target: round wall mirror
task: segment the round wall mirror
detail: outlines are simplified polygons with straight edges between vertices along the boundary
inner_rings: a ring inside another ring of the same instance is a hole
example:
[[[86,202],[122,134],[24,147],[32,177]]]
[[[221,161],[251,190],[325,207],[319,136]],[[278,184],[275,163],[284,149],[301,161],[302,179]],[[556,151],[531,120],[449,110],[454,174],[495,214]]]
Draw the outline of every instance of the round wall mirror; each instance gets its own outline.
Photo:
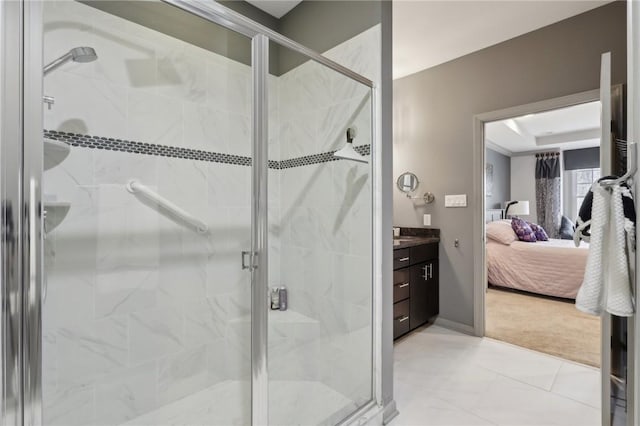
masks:
[[[399,176],[396,183],[399,190],[407,194],[412,192],[416,190],[419,184],[419,181],[416,175],[410,172],[405,172]]]

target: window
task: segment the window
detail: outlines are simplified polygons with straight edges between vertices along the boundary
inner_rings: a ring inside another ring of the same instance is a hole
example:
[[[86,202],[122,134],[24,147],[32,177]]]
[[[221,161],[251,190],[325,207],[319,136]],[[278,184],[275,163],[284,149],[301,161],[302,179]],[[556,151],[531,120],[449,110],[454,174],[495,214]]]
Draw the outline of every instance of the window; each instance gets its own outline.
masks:
[[[572,171],[575,175],[575,184],[572,196],[576,203],[576,208],[575,213],[577,217],[580,208],[584,199],[588,193],[593,183],[600,178],[600,168],[593,168],[591,169],[581,169]]]

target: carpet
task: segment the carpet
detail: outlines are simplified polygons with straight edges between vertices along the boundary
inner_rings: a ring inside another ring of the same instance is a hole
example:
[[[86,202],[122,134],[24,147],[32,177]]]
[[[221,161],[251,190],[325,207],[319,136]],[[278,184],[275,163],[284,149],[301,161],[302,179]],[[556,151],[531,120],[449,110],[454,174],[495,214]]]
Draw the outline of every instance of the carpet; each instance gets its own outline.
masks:
[[[486,336],[516,345],[596,367],[600,367],[600,333],[601,329],[600,318],[582,313],[575,308],[573,301],[569,301],[513,291],[492,288],[488,290],[486,297]]]

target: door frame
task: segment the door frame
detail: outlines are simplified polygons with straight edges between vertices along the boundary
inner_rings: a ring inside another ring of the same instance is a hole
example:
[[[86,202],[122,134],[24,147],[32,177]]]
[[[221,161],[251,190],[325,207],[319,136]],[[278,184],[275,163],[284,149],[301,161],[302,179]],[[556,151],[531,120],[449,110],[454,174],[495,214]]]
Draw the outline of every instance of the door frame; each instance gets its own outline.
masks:
[[[627,139],[636,143],[640,141],[640,33],[640,5],[637,1],[629,0],[627,4]],[[629,362],[628,369],[628,385],[627,389],[632,391],[627,395],[628,401],[628,425],[634,425],[640,412],[640,381],[637,377],[640,364],[640,352],[636,344],[640,341],[640,317],[637,313],[634,317],[628,321],[628,340],[633,343],[628,345],[628,358]],[[637,196],[640,185],[637,181],[640,175],[637,171],[634,177],[633,189],[636,196],[636,212],[640,205],[637,200]],[[636,277],[635,305],[637,311],[640,301],[640,295],[637,289],[637,270]],[[636,249],[636,266],[640,264],[640,251]],[[640,159],[640,151],[636,150],[637,155],[636,162]]]
[[[533,114],[600,100],[599,89],[595,89],[570,95],[517,106],[475,115],[473,119],[473,139],[474,153],[473,157],[474,165],[473,169],[474,183],[473,197],[475,201],[473,214],[474,244],[473,251],[478,254],[474,257],[474,317],[473,326],[474,334],[479,337],[484,337],[485,333],[486,300],[485,293],[487,279],[485,246],[486,242],[485,233],[485,213],[486,209],[485,188],[485,155],[486,145],[484,131],[484,125],[487,123],[529,114]]]
[[[474,116],[474,197],[476,201],[474,205],[474,252],[478,254],[474,259],[474,334],[479,337],[484,337],[486,332],[486,295],[487,285],[486,244],[486,199],[485,194],[486,188],[485,175],[486,153],[485,124],[492,122],[516,117],[529,114],[534,114],[600,100],[600,89],[593,90],[579,93],[485,113]],[[604,350],[601,355],[601,362],[603,366],[607,354]],[[603,404],[601,409],[603,414],[608,408],[609,404]],[[601,384],[604,393],[607,382],[603,380]],[[601,334],[601,345],[605,338]]]
[[[3,65],[0,70],[0,183],[0,195],[2,199],[2,240],[0,244],[2,283],[0,294],[2,309],[0,313],[0,329],[2,368],[1,409],[3,425],[41,424],[42,402],[41,391],[42,337],[41,310],[42,248],[42,213],[41,190],[43,144],[42,139],[42,2],[16,1],[0,3],[0,61]]]

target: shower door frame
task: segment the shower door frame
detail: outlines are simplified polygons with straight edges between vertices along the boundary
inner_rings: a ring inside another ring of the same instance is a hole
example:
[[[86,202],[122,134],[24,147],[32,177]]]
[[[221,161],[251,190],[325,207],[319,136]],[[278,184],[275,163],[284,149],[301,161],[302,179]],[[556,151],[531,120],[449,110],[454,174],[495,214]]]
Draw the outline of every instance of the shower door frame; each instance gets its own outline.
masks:
[[[0,331],[2,342],[2,382],[0,416],[4,425],[42,425],[42,308],[41,304],[43,215],[41,196],[43,145],[42,140],[43,107],[42,100],[42,56],[43,50],[42,17],[42,3],[25,0],[0,3],[0,58],[5,65],[0,75],[0,149],[1,194],[3,203],[2,273]],[[267,213],[268,135],[268,77],[269,41],[273,41],[368,87],[372,94],[371,139],[372,219],[372,307],[372,368],[371,399],[342,421],[344,425],[382,418],[383,403],[381,382],[382,312],[382,252],[376,248],[382,246],[381,216],[372,209],[381,205],[383,184],[380,179],[381,158],[380,127],[381,108],[379,88],[370,80],[306,47],[215,2],[203,0],[159,0],[252,39],[252,158],[252,235],[249,267],[252,277],[251,362],[252,366],[252,425],[268,425],[268,381],[267,358],[268,232]]]
[[[0,249],[1,258],[0,269],[1,273],[0,292],[2,308],[0,313],[1,367],[0,416],[4,425],[37,425],[42,423],[41,363],[42,359],[41,285],[42,277],[42,211],[41,192],[43,151],[42,134],[43,111],[42,102],[42,2],[13,1],[0,4],[0,124],[0,194],[2,206],[2,238]]]

